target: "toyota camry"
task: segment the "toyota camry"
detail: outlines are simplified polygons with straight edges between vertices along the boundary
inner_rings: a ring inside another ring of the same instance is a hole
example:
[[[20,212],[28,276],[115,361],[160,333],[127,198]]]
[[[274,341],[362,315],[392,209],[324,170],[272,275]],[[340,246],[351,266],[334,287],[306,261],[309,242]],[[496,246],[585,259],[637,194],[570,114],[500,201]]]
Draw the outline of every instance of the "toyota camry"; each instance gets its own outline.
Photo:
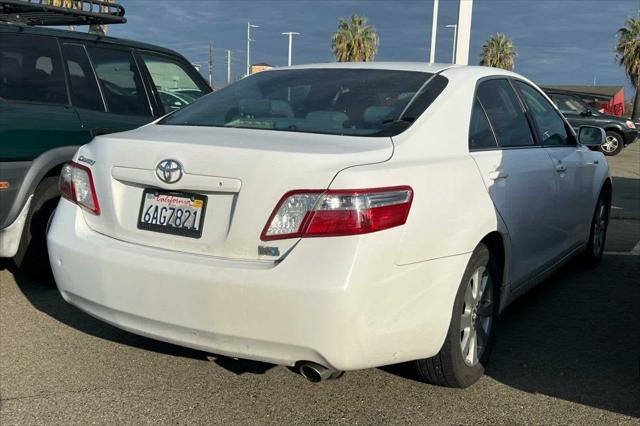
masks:
[[[604,143],[603,129],[585,126],[574,131],[544,93],[530,81],[514,73],[493,68],[414,63],[353,63],[312,65],[270,70],[246,78],[138,130],[98,137],[78,150],[74,160],[63,167],[60,183],[61,199],[49,228],[48,248],[55,279],[64,299],[89,314],[132,333],[214,353],[295,367],[312,382],[337,377],[346,371],[412,361],[419,379],[444,386],[466,387],[478,380],[488,363],[500,310],[574,256],[594,267],[602,256],[609,217],[612,189],[607,162],[601,153],[588,149]]]

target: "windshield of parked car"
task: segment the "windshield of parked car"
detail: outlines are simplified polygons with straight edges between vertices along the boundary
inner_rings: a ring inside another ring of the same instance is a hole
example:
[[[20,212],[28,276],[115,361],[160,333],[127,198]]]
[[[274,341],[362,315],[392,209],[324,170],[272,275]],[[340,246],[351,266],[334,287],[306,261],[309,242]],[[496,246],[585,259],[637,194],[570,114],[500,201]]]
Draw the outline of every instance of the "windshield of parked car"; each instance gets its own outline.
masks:
[[[376,135],[397,121],[409,103],[431,77],[431,73],[406,71],[351,69],[301,69],[268,71],[245,78],[194,103],[166,117],[160,124],[247,128],[348,135]]]
[[[590,108],[585,103],[573,96],[565,95],[553,95],[552,99],[556,104],[561,112],[566,113],[574,113],[581,114],[585,112]],[[595,115],[595,111],[591,112]]]

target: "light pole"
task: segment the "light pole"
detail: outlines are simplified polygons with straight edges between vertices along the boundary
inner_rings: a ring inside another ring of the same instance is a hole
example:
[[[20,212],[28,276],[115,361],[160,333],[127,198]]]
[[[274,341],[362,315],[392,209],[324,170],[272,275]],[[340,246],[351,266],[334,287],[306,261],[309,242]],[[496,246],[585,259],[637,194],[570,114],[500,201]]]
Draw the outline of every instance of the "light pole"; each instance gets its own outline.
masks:
[[[230,84],[231,80],[231,50],[227,49],[227,85]]]
[[[209,52],[208,69],[208,73],[209,85],[213,90],[213,44],[210,40],[209,45]]]
[[[283,32],[282,35],[288,35],[289,40],[288,51],[288,66],[292,66],[292,40],[294,35],[300,35],[300,33],[296,32]]]
[[[457,31],[458,25],[456,24],[452,24],[450,25],[446,25],[446,28],[453,28],[453,46],[452,51],[453,49],[452,58],[452,64],[455,64],[456,52],[457,35]]]
[[[433,12],[432,25],[431,36],[430,59],[430,63],[435,63],[436,39],[437,30],[438,10],[438,4],[439,0],[434,0]]]
[[[251,24],[250,22],[247,22],[247,58],[246,73],[247,77],[250,73],[250,50],[251,42],[255,40],[251,40],[251,28],[258,28],[259,26]]]

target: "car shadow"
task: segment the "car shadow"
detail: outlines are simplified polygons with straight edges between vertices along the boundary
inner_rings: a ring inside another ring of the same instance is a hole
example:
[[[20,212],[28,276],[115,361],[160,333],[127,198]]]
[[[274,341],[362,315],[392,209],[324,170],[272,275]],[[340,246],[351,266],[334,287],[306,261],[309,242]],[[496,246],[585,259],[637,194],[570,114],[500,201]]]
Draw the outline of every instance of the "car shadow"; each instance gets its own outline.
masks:
[[[638,308],[640,301],[640,264],[638,256],[616,256],[606,255],[598,269],[584,270],[575,262],[570,263],[543,283],[516,301],[503,312],[490,364],[486,372],[488,376],[513,388],[554,397],[626,415],[640,417],[640,317]]]
[[[172,356],[204,361],[211,361],[223,368],[237,375],[246,374],[263,374],[276,365],[254,361],[237,359],[188,348],[137,335],[120,329],[103,322],[89,315],[64,301],[60,295],[55,284],[52,280],[47,281],[35,280],[28,275],[16,269],[10,262],[0,262],[0,270],[6,269],[13,273],[17,285],[26,298],[37,310],[70,327],[101,339],[144,350]]]
[[[545,395],[634,417],[640,417],[640,317],[638,307],[640,303],[640,264],[638,256],[612,256],[606,255],[598,269],[585,270],[576,262],[570,263],[557,273],[510,305],[501,316],[490,363],[485,373],[489,377],[510,387],[527,392]],[[411,362],[379,368],[386,372],[406,379],[417,380]]]

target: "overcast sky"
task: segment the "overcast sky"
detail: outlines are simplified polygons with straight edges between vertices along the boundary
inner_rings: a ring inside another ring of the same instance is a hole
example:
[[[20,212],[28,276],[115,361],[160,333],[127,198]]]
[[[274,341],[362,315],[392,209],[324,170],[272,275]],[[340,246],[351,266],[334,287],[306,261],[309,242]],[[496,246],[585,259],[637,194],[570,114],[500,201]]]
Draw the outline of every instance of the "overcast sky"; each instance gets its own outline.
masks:
[[[209,39],[214,43],[214,84],[226,83],[226,49],[232,50],[232,76],[242,75],[246,66],[246,24],[248,20],[261,27],[253,29],[252,62],[265,62],[278,66],[286,65],[288,40],[281,32],[296,31],[302,33],[294,41],[293,64],[334,61],[330,46],[331,36],[336,27],[338,18],[358,14],[366,16],[376,28],[380,39],[379,51],[376,60],[393,61],[427,61],[429,54],[433,0],[324,0],[304,1],[298,0],[262,1],[116,0],[126,8],[127,24],[110,26],[109,35],[154,43],[177,50],[191,61],[204,63],[202,70],[205,74]],[[541,84],[593,84],[595,78],[598,85],[626,85],[626,98],[632,96],[625,74],[615,61],[616,30],[631,16],[638,16],[639,0],[474,0],[469,64],[477,63],[481,45],[491,35],[500,32],[512,38],[517,48],[516,71]],[[458,0],[440,0],[436,57],[437,62],[450,62],[452,50],[452,30],[444,27],[457,21]]]

